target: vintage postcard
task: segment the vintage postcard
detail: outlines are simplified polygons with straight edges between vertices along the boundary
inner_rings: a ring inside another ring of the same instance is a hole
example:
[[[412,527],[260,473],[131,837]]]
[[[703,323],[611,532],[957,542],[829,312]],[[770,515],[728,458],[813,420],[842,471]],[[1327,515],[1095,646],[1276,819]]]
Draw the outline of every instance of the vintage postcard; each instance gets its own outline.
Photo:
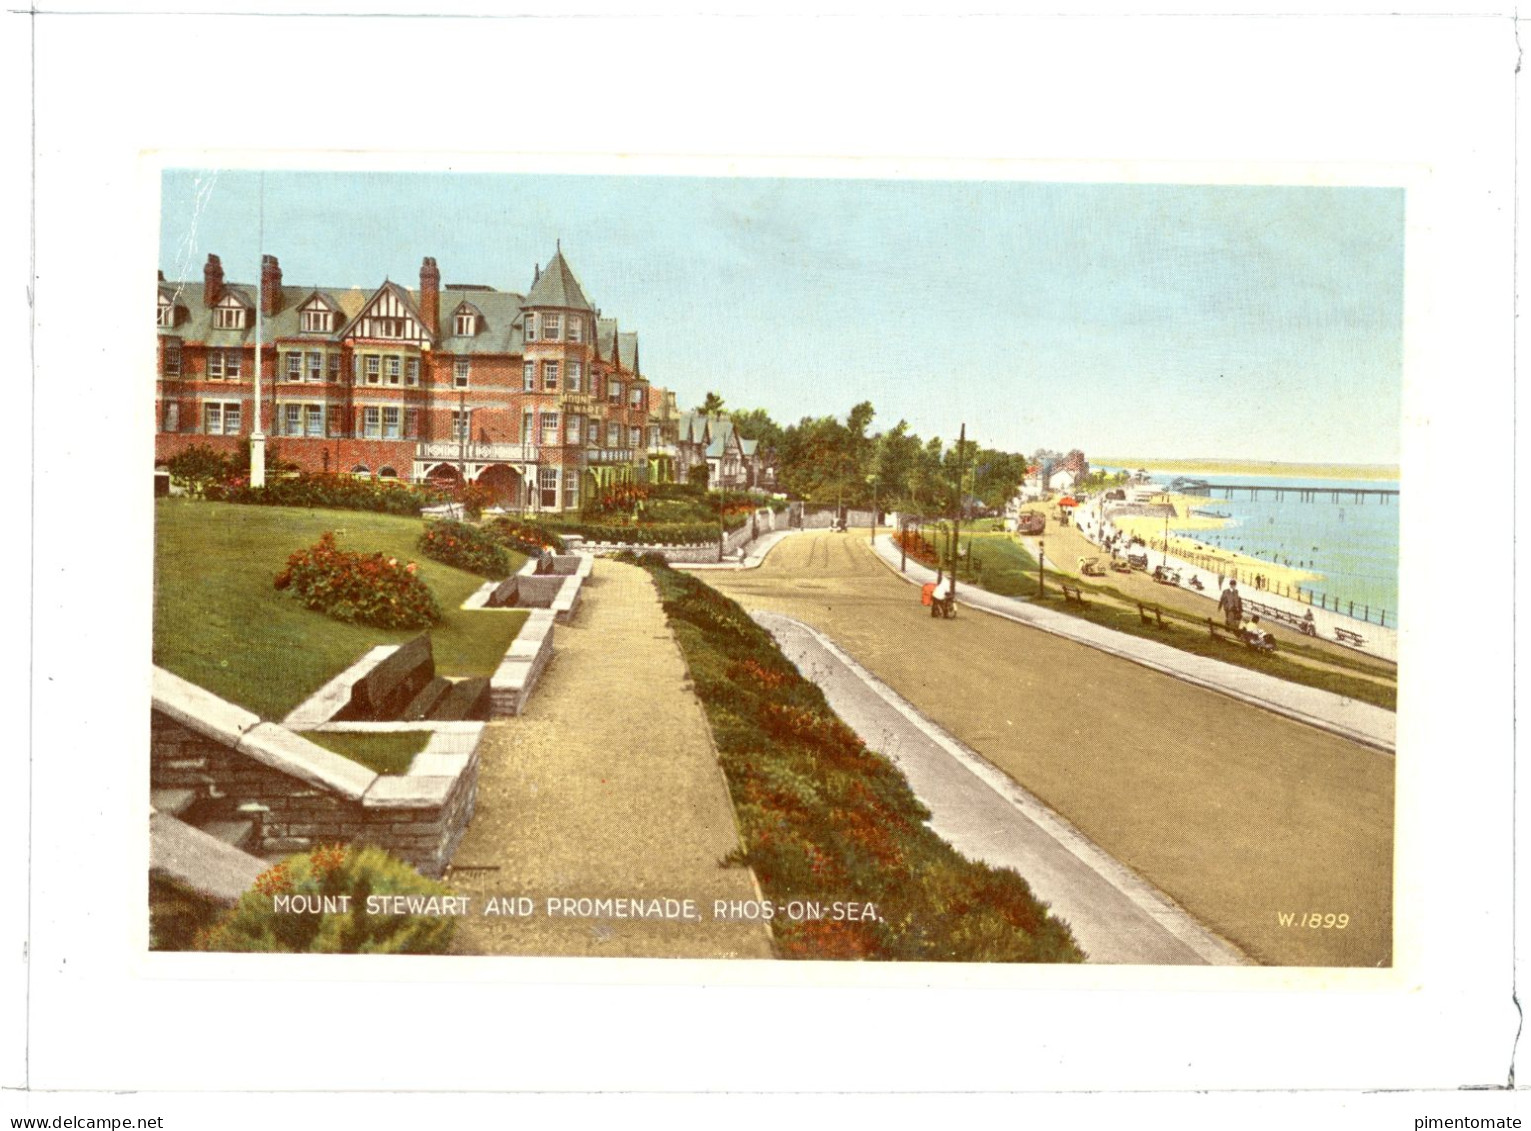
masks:
[[[1400,445],[1406,198],[1403,186],[394,172],[166,166],[162,171],[154,337],[155,603],[150,755],[150,946],[170,950],[1192,966],[1390,967],[1394,959],[1394,793],[1398,738]]]
[[[104,33],[68,38],[39,23],[41,103],[37,173],[34,732],[27,805],[27,1086],[294,1090],[1025,1090],[1408,1087],[1494,1082],[1512,1034],[1510,636],[1499,593],[1513,550],[1508,278],[1492,115],[1506,45],[1457,20],[1332,37],[1281,19],[1129,34],[1116,24],[885,20],[811,26],[856,33],[849,56],[785,18],[708,24],[700,41],[644,21],[153,19],[154,43],[193,56],[216,26],[224,63],[277,61],[251,114],[242,70],[192,96],[152,89]],[[548,60],[577,39],[581,65],[551,100],[503,103],[505,51]],[[334,59],[401,60],[428,46],[454,78],[411,86],[385,67],[371,111]],[[1451,118],[1417,87],[1421,57],[1472,113]],[[1120,80],[1096,90],[1065,63],[1105,49]],[[876,60],[939,59],[942,81],[914,84]],[[88,70],[116,93],[86,109],[62,75]],[[1194,83],[1236,59],[1241,83]],[[318,1051],[271,1060],[279,1039]]]

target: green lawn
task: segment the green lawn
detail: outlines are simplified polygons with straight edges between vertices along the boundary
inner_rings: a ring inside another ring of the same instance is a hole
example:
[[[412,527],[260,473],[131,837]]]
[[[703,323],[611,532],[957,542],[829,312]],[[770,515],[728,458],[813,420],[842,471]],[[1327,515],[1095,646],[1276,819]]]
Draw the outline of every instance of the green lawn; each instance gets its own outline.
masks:
[[[489,676],[526,619],[524,611],[464,612],[457,607],[484,579],[425,558],[415,547],[423,520],[363,512],[234,505],[170,497],[156,502],[154,663],[267,718],[279,719],[376,644],[400,643],[416,635],[418,630],[388,630],[345,624],[308,609],[273,587],[273,580],[292,551],[312,545],[325,530],[335,530],[342,550],[379,551],[419,563],[419,571],[444,613],[431,632],[437,672],[449,676]],[[525,558],[512,554],[513,568],[519,568]]]
[[[424,749],[431,737],[428,731],[406,731],[387,733],[313,731],[306,733],[305,737],[323,747],[366,766],[379,774],[401,775],[407,772],[414,757]]]
[[[1050,608],[1128,634],[1152,639],[1194,654],[1203,655],[1300,684],[1319,688],[1396,711],[1396,683],[1380,684],[1374,680],[1313,668],[1284,658],[1282,652],[1319,659],[1332,666],[1385,677],[1391,674],[1381,663],[1334,654],[1318,648],[1282,641],[1276,654],[1262,653],[1225,640],[1213,640],[1204,619],[1165,609],[1166,630],[1144,625],[1136,609],[1136,601],[1107,583],[1075,581],[1085,593],[1115,598],[1129,606],[1124,608],[1097,602],[1083,607],[1064,601],[1052,573],[1044,601]],[[977,569],[965,562],[958,579],[994,593],[1038,602],[1037,562],[1011,535],[966,537],[961,540]],[[938,536],[934,530],[925,531],[934,542]]]

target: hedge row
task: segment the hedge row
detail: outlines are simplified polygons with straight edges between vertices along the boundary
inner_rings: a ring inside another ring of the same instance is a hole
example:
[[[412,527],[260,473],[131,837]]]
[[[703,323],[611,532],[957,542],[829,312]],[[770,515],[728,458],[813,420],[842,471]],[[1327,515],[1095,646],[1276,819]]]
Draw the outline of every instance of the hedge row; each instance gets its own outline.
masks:
[[[289,478],[274,479],[257,488],[242,480],[209,484],[203,491],[209,500],[244,504],[357,510],[398,515],[417,515],[423,507],[456,501],[454,493],[392,481],[375,481],[331,474],[312,474]]]
[[[559,529],[565,533],[579,535],[592,542],[640,545],[688,545],[716,543],[719,537],[719,524],[715,521],[704,523],[670,523],[637,525],[578,522],[560,525]],[[724,520],[728,531],[738,530],[747,520],[747,516],[731,515]]]
[[[806,681],[741,607],[697,579],[669,568],[657,554],[626,558],[651,571],[711,723],[746,845],[743,860],[752,867],[766,897],[781,906],[793,900],[876,904],[876,918],[795,922],[778,918],[771,925],[783,957],[974,961],[1077,962],[1084,958],[1066,924],[1052,916],[1017,873],[964,858],[925,825],[930,815],[893,763],[871,750],[833,713],[816,684]]]

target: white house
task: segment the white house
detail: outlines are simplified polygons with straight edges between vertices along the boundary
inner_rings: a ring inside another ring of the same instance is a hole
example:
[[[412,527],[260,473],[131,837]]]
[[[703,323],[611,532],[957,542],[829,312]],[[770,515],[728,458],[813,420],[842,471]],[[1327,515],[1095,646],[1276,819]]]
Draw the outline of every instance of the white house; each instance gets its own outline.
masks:
[[[1065,468],[1060,468],[1053,471],[1047,481],[1048,489],[1057,492],[1068,492],[1073,490],[1077,477],[1073,471]]]

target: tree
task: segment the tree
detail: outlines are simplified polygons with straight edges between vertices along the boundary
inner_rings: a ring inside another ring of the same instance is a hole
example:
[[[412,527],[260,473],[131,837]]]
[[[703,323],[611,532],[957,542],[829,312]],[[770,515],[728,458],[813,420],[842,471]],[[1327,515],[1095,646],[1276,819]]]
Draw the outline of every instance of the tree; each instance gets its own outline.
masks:
[[[779,451],[784,431],[764,409],[755,408],[747,410],[734,410],[728,414],[743,438],[756,440],[762,453],[773,453]]]
[[[708,391],[701,405],[697,407],[696,411],[704,415],[713,416],[722,414],[725,409],[724,398],[714,391]]]

